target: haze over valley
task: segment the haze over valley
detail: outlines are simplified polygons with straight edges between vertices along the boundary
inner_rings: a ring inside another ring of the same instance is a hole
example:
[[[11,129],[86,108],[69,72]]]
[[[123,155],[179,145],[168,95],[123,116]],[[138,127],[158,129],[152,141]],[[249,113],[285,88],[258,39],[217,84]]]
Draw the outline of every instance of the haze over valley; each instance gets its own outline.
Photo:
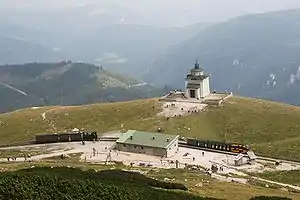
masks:
[[[243,2],[235,0],[230,0],[223,3],[216,1],[189,1],[185,3],[178,1],[164,1],[164,3],[154,1],[143,3],[134,0],[122,1],[64,1],[45,1],[43,4],[35,0],[26,3],[17,0],[13,1],[0,1],[0,65],[32,63],[57,63],[70,60],[74,63],[78,62],[94,64],[100,66],[109,71],[133,78],[152,85],[160,90],[165,87],[183,89],[185,75],[193,65],[195,60],[199,59],[201,67],[211,76],[213,90],[220,91],[227,90],[239,95],[274,100],[296,105],[300,105],[300,93],[296,90],[299,86],[299,69],[300,63],[298,55],[300,51],[299,37],[300,27],[300,3],[296,1],[259,1]],[[0,81],[5,82],[4,74],[1,74]],[[162,93],[153,93],[154,97]]]

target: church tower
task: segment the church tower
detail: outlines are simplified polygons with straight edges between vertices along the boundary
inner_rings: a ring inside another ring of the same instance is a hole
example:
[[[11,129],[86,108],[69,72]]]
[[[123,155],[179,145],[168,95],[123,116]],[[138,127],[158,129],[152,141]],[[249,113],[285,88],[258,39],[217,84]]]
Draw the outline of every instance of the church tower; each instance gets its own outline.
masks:
[[[185,88],[186,88],[185,92],[185,96],[189,98],[197,99],[199,100],[204,98],[210,94],[209,77],[208,75],[204,75],[203,70],[204,69],[201,69],[199,65],[198,61],[197,59],[194,68],[191,69],[185,80],[186,80]]]

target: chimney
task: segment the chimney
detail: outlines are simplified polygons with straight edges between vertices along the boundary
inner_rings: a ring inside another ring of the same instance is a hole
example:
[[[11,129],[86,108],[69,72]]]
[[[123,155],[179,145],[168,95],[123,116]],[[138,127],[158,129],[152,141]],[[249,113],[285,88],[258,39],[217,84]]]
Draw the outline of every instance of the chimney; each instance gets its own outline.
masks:
[[[169,138],[167,138],[167,142],[169,142]]]
[[[130,140],[133,140],[133,136],[130,136]]]
[[[155,136],[154,135],[152,139],[155,140]]]

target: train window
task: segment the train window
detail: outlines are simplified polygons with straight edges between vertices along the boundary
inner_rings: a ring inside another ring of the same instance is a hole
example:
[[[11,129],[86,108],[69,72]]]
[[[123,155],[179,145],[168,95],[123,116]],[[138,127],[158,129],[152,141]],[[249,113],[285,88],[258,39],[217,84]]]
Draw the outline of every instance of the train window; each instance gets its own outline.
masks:
[[[199,146],[199,142],[197,142],[197,146]]]
[[[204,146],[207,147],[207,144],[205,142]]]
[[[212,148],[215,148],[214,144],[213,146],[212,144]]]

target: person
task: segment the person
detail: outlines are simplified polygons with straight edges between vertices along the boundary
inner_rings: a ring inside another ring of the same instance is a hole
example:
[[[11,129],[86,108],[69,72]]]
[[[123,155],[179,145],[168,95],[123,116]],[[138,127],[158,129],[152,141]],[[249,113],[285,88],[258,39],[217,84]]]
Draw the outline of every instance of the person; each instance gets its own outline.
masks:
[[[195,161],[195,157],[193,157],[193,161]]]
[[[202,152],[202,156],[204,157],[204,152]]]

